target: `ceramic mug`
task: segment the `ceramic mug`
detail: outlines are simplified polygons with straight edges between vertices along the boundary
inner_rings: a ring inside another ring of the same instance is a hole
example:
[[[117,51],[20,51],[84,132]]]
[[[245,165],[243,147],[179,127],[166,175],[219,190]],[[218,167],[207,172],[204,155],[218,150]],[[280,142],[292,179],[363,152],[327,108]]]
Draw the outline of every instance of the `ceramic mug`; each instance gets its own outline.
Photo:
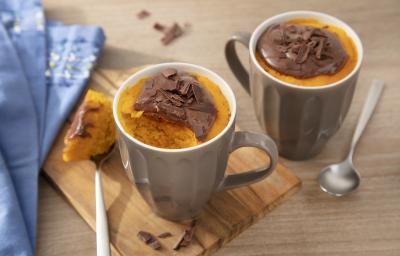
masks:
[[[222,78],[210,70],[193,64],[177,63],[164,63],[148,67],[134,74],[125,81],[119,89],[114,99],[113,106],[113,113],[119,132],[118,139],[122,161],[129,178],[137,187],[143,198],[157,215],[167,219],[176,221],[188,219],[197,216],[214,192],[220,191],[250,184],[265,178],[275,169],[278,158],[278,153],[275,143],[267,135],[243,131],[235,132],[236,102],[232,90]],[[179,149],[169,149],[159,148],[145,144],[125,132],[118,118],[117,105],[122,91],[136,84],[141,79],[153,76],[166,68],[173,68],[183,71],[192,72],[206,77],[217,84],[229,103],[231,114],[229,122],[222,132],[212,139],[197,146]],[[242,173],[225,175],[229,153],[240,147],[255,147],[264,151],[269,155],[270,161],[268,166]]]
[[[263,128],[274,140],[277,144],[279,152],[284,157],[295,160],[303,160],[314,156],[320,152],[326,143],[336,132],[340,127],[350,107],[363,56],[363,47],[358,36],[349,25],[334,17],[323,13],[307,11],[294,11],[280,14],[267,19],[256,28],[253,33],[241,32],[234,34],[227,42],[225,48],[226,59],[232,71],[241,84],[251,95],[257,118]],[[354,42],[357,52],[357,64],[351,73],[341,80],[331,84],[313,87],[299,86],[282,81],[271,75],[263,69],[256,59],[255,53],[258,40],[261,35],[270,25],[287,21],[297,18],[315,18],[327,24],[332,24],[343,29]],[[250,57],[249,74],[238,58],[235,48],[237,41],[248,48]]]

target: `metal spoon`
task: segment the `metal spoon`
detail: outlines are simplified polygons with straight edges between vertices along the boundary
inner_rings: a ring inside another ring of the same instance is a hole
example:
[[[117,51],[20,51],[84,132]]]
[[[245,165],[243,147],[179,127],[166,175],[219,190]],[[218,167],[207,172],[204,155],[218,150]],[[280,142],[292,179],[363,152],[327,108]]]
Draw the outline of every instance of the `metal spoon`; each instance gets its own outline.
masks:
[[[360,175],[354,167],[352,159],[355,147],[361,136],[370,118],[371,117],[384,87],[384,82],[379,80],[374,80],[371,86],[365,103],[364,104],[361,115],[360,115],[356,129],[354,133],[350,149],[347,158],[342,162],[325,167],[321,172],[318,178],[321,190],[335,196],[343,196],[357,189],[360,183]]]
[[[95,155],[90,159],[96,164],[95,185],[96,207],[96,236],[97,252],[97,256],[110,256],[111,252],[109,238],[109,232],[108,227],[107,216],[103,197],[103,193],[101,179],[101,170],[103,165],[110,157],[114,151],[116,147],[114,143],[106,153],[99,155]]]

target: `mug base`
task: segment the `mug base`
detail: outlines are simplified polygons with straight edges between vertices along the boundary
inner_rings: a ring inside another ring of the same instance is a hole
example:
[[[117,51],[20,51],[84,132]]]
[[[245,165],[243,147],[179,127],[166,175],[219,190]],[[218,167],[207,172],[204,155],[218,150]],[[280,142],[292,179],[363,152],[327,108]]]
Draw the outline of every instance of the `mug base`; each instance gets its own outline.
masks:
[[[307,151],[295,151],[291,150],[279,149],[279,153],[280,157],[282,157],[292,161],[303,161],[308,160],[318,155],[322,151],[323,147],[320,148],[316,150],[305,152]]]
[[[179,214],[171,216],[172,215],[167,215],[154,211],[153,212],[159,217],[170,221],[183,223],[188,222],[194,219],[198,219],[200,214],[198,211],[196,214],[183,214],[181,215]]]

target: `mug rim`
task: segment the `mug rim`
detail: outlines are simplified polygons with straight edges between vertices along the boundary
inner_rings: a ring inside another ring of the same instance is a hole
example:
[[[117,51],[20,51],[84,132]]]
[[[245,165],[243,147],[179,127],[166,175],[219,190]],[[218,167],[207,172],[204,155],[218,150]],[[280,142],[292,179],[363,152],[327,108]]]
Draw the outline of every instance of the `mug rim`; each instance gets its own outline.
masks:
[[[167,153],[190,152],[203,148],[215,142],[225,135],[235,122],[237,107],[235,96],[231,88],[223,78],[214,72],[204,67],[194,64],[179,62],[165,62],[167,63],[152,64],[138,71],[131,75],[126,79],[122,83],[114,97],[113,102],[113,116],[120,132],[122,132],[130,141],[150,150]],[[179,70],[191,69],[195,72],[197,70],[203,73],[203,75],[209,79],[218,86],[222,93],[226,98],[230,106],[230,110],[231,114],[228,122],[224,129],[213,138],[203,143],[194,146],[183,148],[174,149],[162,148],[146,144],[147,143],[142,142],[126,132],[120,122],[118,115],[118,103],[122,92],[129,86],[134,86],[137,81],[148,76],[156,73],[167,67],[170,68],[175,68]],[[214,80],[220,80],[217,82]],[[224,91],[221,87],[225,89]]]
[[[281,85],[296,89],[309,91],[322,90],[328,89],[339,85],[344,83],[352,78],[360,69],[363,57],[363,48],[362,43],[357,33],[353,30],[351,26],[339,19],[331,15],[325,13],[305,10],[300,10],[298,11],[291,11],[278,14],[271,17],[265,20],[260,24],[256,28],[251,35],[249,45],[250,58],[258,70],[264,75]],[[302,18],[302,16],[307,16],[307,18],[313,18],[318,19],[323,18],[334,21],[336,23],[332,24],[339,27],[345,31],[348,37],[352,39],[356,48],[358,54],[357,59],[357,64],[349,74],[343,78],[333,83],[317,86],[304,86],[298,85],[291,83],[286,82],[275,77],[262,68],[260,64],[257,60],[255,56],[255,51],[257,42],[259,38],[268,26],[274,23],[275,20],[279,19],[283,19],[286,17],[292,17],[286,20],[297,18]]]

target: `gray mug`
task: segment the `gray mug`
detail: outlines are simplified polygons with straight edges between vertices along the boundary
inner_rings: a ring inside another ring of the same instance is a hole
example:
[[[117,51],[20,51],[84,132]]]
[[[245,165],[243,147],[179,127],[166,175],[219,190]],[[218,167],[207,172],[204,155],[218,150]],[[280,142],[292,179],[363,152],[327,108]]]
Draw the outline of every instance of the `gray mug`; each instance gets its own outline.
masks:
[[[113,113],[119,132],[118,142],[123,165],[130,179],[136,186],[143,198],[157,215],[170,220],[178,221],[187,219],[197,216],[208,201],[214,192],[220,191],[250,184],[265,178],[275,169],[278,159],[278,152],[274,141],[266,135],[243,131],[235,132],[236,102],[233,92],[227,83],[219,76],[213,72],[197,65],[181,63],[164,63],[148,67],[134,74],[123,83],[115,96],[113,106]],[[231,114],[230,120],[222,132],[212,139],[196,146],[182,149],[169,149],[159,148],[145,144],[125,132],[118,118],[117,105],[122,91],[129,87],[134,85],[141,79],[152,76],[166,68],[174,68],[178,70],[195,73],[206,77],[217,84],[229,103]],[[269,155],[270,161],[269,166],[237,174],[225,175],[229,153],[241,147],[255,147],[264,151]]]
[[[348,25],[336,18],[323,13],[307,11],[294,11],[280,14],[266,20],[258,26],[252,34],[241,32],[234,34],[227,42],[225,48],[226,59],[232,71],[243,87],[251,94],[256,115],[260,124],[267,134],[271,136],[277,144],[280,155],[293,160],[303,160],[314,156],[320,152],[326,143],[336,132],[340,127],[349,109],[351,103],[363,56],[363,50],[361,42],[357,34]],[[324,86],[312,87],[298,86],[278,80],[263,69],[256,59],[255,52],[257,43],[260,36],[270,25],[297,18],[314,18],[328,24],[332,24],[342,28],[353,41],[357,50],[358,59],[354,70],[347,76],[341,80]],[[249,74],[245,69],[239,59],[234,48],[237,41],[248,48],[250,56]]]

